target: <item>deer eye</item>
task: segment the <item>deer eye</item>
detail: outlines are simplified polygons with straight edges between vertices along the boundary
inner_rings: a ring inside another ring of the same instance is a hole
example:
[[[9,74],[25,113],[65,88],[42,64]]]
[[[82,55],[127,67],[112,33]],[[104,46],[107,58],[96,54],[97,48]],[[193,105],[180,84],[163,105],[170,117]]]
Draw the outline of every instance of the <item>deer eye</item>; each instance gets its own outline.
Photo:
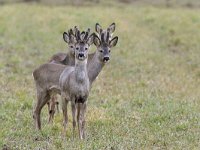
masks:
[[[101,54],[103,51],[104,50],[100,50]]]
[[[73,46],[70,46],[70,48],[73,48]]]
[[[87,46],[85,49],[86,50],[88,50]]]
[[[110,49],[109,52],[110,54]]]
[[[79,47],[76,47],[76,50],[79,50]]]

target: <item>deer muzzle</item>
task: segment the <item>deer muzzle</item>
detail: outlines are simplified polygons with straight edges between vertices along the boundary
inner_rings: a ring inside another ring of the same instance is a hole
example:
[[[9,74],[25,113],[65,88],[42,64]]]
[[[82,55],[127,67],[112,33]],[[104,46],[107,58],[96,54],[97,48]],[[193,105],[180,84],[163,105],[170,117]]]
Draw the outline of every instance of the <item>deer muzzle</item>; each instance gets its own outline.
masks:
[[[78,59],[81,60],[83,60],[85,58],[85,54],[83,53],[79,53],[78,55]]]
[[[105,62],[109,61],[110,58],[107,56],[106,55],[103,59],[104,63]]]

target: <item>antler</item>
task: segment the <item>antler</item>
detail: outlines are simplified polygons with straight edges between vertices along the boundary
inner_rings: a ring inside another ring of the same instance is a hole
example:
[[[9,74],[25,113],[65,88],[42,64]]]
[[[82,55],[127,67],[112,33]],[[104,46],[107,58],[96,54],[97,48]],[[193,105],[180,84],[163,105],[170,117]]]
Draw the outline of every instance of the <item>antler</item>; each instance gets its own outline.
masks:
[[[78,29],[78,27],[76,26],[74,26],[73,33],[74,36],[76,37]]]
[[[72,35],[74,35],[72,29],[69,29],[68,32],[69,38],[71,42],[72,39]]]
[[[106,43],[109,43],[109,37],[110,35],[109,34],[111,33],[107,32]]]
[[[101,42],[104,43],[105,42],[104,37],[104,33],[102,33],[101,36]]]
[[[88,28],[88,30],[86,32],[84,39],[85,43],[87,41],[89,36],[90,30],[90,28]]]
[[[85,31],[82,31],[80,35],[81,41],[83,41],[85,36]]]
[[[85,43],[87,42],[89,37],[91,36],[90,33],[90,28],[87,29],[87,31],[82,31],[81,33],[79,29],[78,31],[78,28],[76,26],[73,28],[76,28],[76,32],[75,36],[78,43],[82,42]]]
[[[99,38],[101,38],[101,42],[104,43],[109,43],[109,41],[110,33],[108,31],[106,32],[101,33],[101,37]]]
[[[80,38],[80,31],[78,30],[77,32],[76,39],[79,43],[81,39]]]

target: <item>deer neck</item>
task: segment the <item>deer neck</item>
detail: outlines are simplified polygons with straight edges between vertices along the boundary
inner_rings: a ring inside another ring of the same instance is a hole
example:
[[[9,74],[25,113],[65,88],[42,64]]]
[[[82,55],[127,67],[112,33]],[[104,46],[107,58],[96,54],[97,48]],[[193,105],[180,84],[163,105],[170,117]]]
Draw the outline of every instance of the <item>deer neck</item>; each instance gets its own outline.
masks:
[[[71,53],[69,53],[69,65],[74,65],[75,63],[75,55]]]
[[[96,51],[93,57],[89,63],[88,70],[88,75],[90,83],[91,85],[93,82],[96,78],[104,66],[104,63],[103,62],[99,60],[97,52]]]
[[[87,59],[83,61],[80,61],[76,59],[75,62],[75,72],[74,70],[75,74],[75,78],[78,83],[81,83],[88,79],[87,66]]]

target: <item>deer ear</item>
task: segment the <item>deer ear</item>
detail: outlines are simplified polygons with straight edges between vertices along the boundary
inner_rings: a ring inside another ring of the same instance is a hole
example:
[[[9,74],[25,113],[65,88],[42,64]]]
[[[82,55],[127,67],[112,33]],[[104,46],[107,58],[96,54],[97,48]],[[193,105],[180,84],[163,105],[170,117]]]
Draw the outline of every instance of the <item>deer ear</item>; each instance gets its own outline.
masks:
[[[100,46],[101,43],[99,37],[95,34],[94,33],[94,38],[93,39],[94,43],[97,47]]]
[[[88,45],[92,45],[94,42],[94,34],[91,34],[88,39],[87,41]]]
[[[116,45],[118,41],[118,37],[117,36],[113,38],[109,43],[110,47],[112,47],[116,46]]]
[[[100,23],[96,23],[95,28],[96,31],[99,35],[102,31],[102,27],[98,24]]]
[[[117,24],[113,23],[108,27],[108,31],[109,29],[110,33],[113,33],[115,31],[115,27],[116,25]]]
[[[70,39],[68,34],[65,32],[63,34],[63,38],[66,43],[69,43]]]

